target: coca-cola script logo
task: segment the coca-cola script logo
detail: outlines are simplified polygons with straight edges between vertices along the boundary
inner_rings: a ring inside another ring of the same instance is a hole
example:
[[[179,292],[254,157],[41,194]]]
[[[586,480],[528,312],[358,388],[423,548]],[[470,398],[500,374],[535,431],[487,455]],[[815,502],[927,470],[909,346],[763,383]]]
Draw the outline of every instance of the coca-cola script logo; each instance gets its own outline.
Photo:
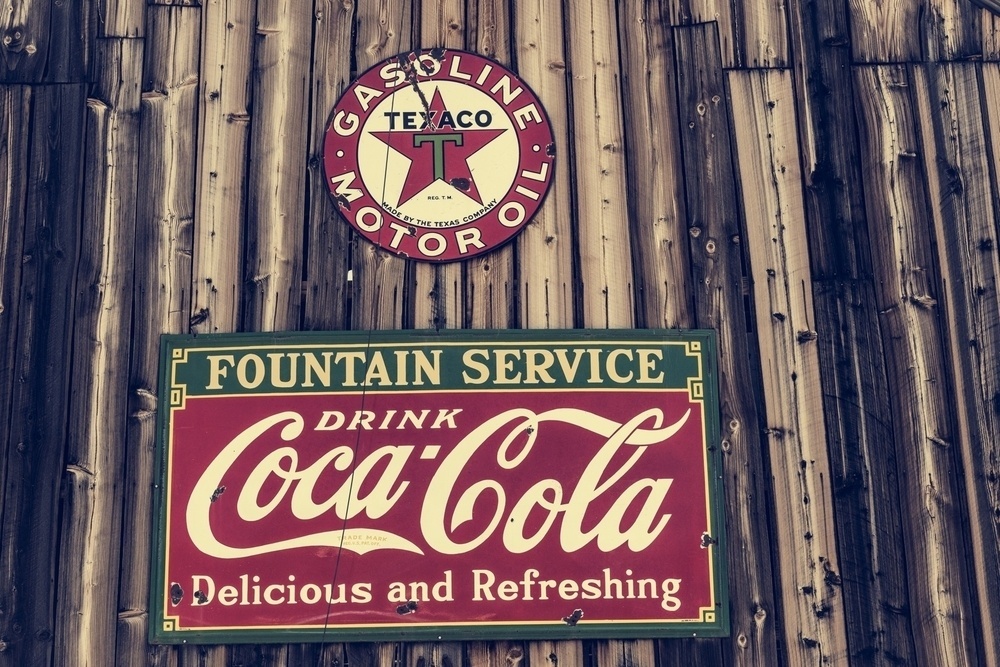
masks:
[[[325,138],[324,161],[328,185],[342,216],[366,239],[398,255],[429,261],[455,261],[485,253],[511,239],[535,215],[552,180],[555,151],[551,128],[540,101],[522,80],[498,63],[464,51],[437,49],[401,54],[369,69],[347,88],[333,110]]]
[[[216,558],[231,559],[308,547],[338,546],[361,554],[380,549],[393,549],[424,555],[424,550],[405,535],[372,527],[317,530],[312,527],[317,519],[328,525],[330,515],[349,525],[358,518],[372,522],[387,514],[407,496],[417,494],[420,533],[427,547],[440,554],[463,554],[480,546],[497,533],[506,552],[518,554],[530,551],[552,532],[561,550],[571,554],[593,543],[603,553],[625,546],[633,552],[645,550],[659,537],[671,518],[662,508],[673,479],[644,476],[624,484],[620,480],[641,468],[648,447],[664,447],[689,419],[690,409],[672,423],[666,423],[662,409],[646,409],[623,424],[585,410],[558,407],[538,414],[526,408],[509,409],[476,426],[444,455],[438,446],[382,445],[361,459],[349,445],[336,445],[305,466],[295,444],[308,426],[302,413],[287,410],[259,420],[233,438],[206,467],[190,494],[186,509],[186,525],[193,543],[202,553]],[[521,497],[510,497],[501,482],[469,470],[470,460],[491,442],[489,454],[500,470],[528,473],[526,461],[549,423],[572,425],[603,440],[578,478],[569,483],[552,477],[540,477]],[[236,516],[247,525],[263,521],[282,504],[297,522],[294,535],[271,540],[269,530],[253,533],[257,539],[241,545],[228,544],[214,532],[209,515],[222,487],[237,495]],[[264,439],[283,443],[263,448],[238,489],[225,484],[234,466],[253,445]],[[407,474],[412,457],[438,459],[438,465],[424,491],[412,490]],[[476,527],[471,537],[457,540],[453,529],[471,521]],[[489,495],[493,510],[476,517],[475,508]],[[602,497],[614,499],[590,519],[592,505]],[[321,431],[331,425],[328,410],[313,427]],[[341,481],[321,492],[320,480],[331,476]]]

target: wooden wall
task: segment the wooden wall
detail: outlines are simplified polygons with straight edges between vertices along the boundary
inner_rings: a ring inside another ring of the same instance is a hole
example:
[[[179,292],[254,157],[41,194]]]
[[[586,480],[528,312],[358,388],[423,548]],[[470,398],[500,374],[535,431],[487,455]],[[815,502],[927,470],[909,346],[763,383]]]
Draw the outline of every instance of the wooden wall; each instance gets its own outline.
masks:
[[[1000,665],[1000,499],[1000,332],[998,215],[1000,211],[1000,19],[966,0],[588,0],[315,0],[314,4],[273,0],[13,0],[0,13],[0,665],[329,665],[554,667],[558,665]],[[146,644],[158,336],[163,332],[425,328],[702,327],[719,331],[732,637],[706,640],[153,647]],[[357,239],[339,219],[322,180],[321,137],[333,103],[355,74],[400,51],[435,46],[470,49],[507,63],[536,90],[552,118],[560,154],[556,180],[541,213],[511,246],[464,263],[441,266],[407,263]]]

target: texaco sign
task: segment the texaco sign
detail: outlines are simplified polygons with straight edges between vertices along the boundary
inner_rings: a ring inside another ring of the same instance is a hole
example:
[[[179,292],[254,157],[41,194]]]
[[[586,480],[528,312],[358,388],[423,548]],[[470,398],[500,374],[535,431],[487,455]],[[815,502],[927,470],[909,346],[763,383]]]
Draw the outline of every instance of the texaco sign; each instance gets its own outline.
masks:
[[[551,127],[540,101],[524,82],[500,64],[469,52],[439,49],[398,55],[369,69],[347,88],[333,111],[325,139],[324,160],[327,183],[343,217],[367,240],[401,256],[436,262],[462,260],[490,251],[515,236],[537,211],[553,178],[555,151]]]

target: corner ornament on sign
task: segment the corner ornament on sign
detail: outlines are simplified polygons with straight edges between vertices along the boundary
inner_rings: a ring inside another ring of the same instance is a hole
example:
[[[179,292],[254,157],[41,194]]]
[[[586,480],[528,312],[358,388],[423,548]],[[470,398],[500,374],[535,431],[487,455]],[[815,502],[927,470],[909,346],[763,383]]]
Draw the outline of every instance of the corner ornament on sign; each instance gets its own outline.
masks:
[[[400,256],[432,262],[458,261],[484,254],[511,240],[535,216],[551,184],[556,152],[551,125],[538,97],[517,75],[495,61],[466,51],[435,49],[401,53],[368,69],[346,89],[333,110],[324,140],[324,163],[326,182],[344,219],[367,240]]]

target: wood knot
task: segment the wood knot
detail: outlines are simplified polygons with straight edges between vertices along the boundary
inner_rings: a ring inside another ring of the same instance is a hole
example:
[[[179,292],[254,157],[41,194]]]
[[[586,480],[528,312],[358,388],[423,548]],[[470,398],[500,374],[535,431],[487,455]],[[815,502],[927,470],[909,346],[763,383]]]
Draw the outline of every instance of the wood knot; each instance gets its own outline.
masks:
[[[0,40],[6,50],[13,52],[18,52],[23,51],[25,46],[24,42],[25,32],[23,26],[12,26],[4,31]]]

